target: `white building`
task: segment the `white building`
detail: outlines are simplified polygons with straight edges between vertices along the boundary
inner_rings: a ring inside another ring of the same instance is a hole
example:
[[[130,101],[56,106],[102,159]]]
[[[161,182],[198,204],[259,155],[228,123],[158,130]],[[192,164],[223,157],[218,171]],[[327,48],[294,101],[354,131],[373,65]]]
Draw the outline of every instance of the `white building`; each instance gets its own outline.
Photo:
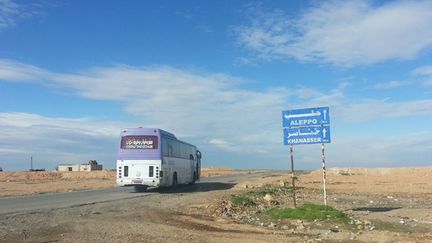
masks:
[[[88,163],[84,164],[60,164],[57,169],[57,171],[62,172],[66,172],[71,171],[69,172],[85,171],[89,172],[91,171],[102,170],[102,165],[100,165],[94,160],[90,160]]]

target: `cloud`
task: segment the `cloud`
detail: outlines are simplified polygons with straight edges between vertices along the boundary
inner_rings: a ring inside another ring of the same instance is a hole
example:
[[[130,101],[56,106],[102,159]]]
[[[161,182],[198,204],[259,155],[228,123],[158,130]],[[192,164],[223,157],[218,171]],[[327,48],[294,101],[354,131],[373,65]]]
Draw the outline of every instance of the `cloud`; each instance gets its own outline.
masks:
[[[193,136],[205,136],[210,130],[217,134],[224,134],[229,135],[231,139],[261,132],[257,127],[265,127],[269,130],[278,130],[281,122],[275,121],[274,117],[280,117],[280,111],[289,107],[294,108],[304,106],[321,106],[325,104],[331,106],[334,116],[341,121],[365,121],[390,117],[427,116],[432,114],[431,106],[432,100],[418,100],[395,102],[385,99],[361,99],[354,100],[345,95],[345,90],[351,84],[343,80],[334,90],[324,92],[308,87],[297,87],[290,89],[279,87],[272,87],[256,91],[244,89],[241,85],[252,81],[220,73],[209,73],[199,70],[182,70],[166,66],[159,66],[137,67],[122,65],[107,67],[97,67],[74,73],[56,73],[30,65],[6,60],[0,60],[0,80],[8,81],[33,82],[39,82],[43,85],[56,86],[70,89],[78,95],[86,98],[98,100],[108,100],[120,102],[124,107],[125,111],[131,115],[142,118],[148,126],[160,126],[176,131],[183,131],[184,135]],[[249,136],[249,141],[260,140]],[[394,109],[401,106],[405,109]],[[357,114],[362,113],[361,119]]]
[[[198,24],[200,25],[196,25],[195,28],[205,33],[213,33],[214,31],[214,30],[210,25],[202,24]]]
[[[413,75],[421,77],[423,80],[423,82],[425,85],[432,86],[432,65],[430,66],[425,66],[419,67],[413,70],[412,73]]]
[[[26,167],[28,159],[33,155],[38,162],[38,166],[53,169],[56,164],[63,163],[80,163],[85,162],[91,159],[95,159],[108,165],[112,166],[115,160],[117,142],[120,129],[124,127],[137,126],[136,124],[98,120],[83,118],[76,119],[64,118],[52,118],[30,113],[2,112],[0,116],[0,162],[4,168],[21,168]]]
[[[234,152],[238,150],[235,145],[226,141],[222,139],[213,138],[209,140],[209,144],[214,145],[226,151]]]
[[[229,144],[243,144],[235,149],[215,143],[208,143],[224,150],[247,150],[258,147],[262,151],[266,147],[279,143],[279,139],[274,142],[269,134],[279,134],[280,126],[280,121],[273,118],[280,117],[280,110],[287,106],[287,99],[291,94],[285,88],[273,88],[256,91],[242,90],[241,85],[249,81],[243,79],[219,73],[208,73],[197,70],[181,70],[166,66],[136,67],[121,65],[110,67],[98,67],[75,73],[56,73],[41,69],[34,66],[3,60],[0,64],[0,80],[34,82],[37,78],[42,85],[46,85],[69,89],[80,96],[91,99],[116,101],[123,104],[125,112],[142,120],[142,126],[159,127],[175,132],[179,137],[202,137],[209,142],[213,136],[222,139]],[[257,130],[257,126],[267,128]]]
[[[333,166],[340,167],[391,167],[396,164],[400,166],[430,166],[430,159],[432,155],[432,143],[430,143],[430,138],[432,134],[429,132],[415,132],[411,133],[385,136],[369,135],[346,137],[333,140],[329,150],[329,156],[333,158]]]
[[[20,5],[17,4],[12,1],[8,0],[1,0],[0,3],[0,30],[8,27],[11,26],[15,25],[15,16],[20,14],[21,10],[20,9]]]
[[[20,4],[13,0],[0,0],[0,31],[12,27],[16,26],[18,22],[24,19],[32,17],[40,14],[39,10],[42,6],[37,3],[32,3]]]
[[[193,13],[193,11],[189,10],[178,10],[174,12],[176,13],[175,14],[184,18],[190,20],[194,18]]]
[[[382,99],[363,98],[354,100],[346,96],[343,90],[344,87],[340,87],[326,93],[316,90],[315,98],[312,98],[304,102],[303,105],[313,107],[319,104],[325,104],[331,107],[331,111],[332,117],[337,119],[338,122],[353,123],[358,123],[388,118],[399,118],[417,116],[432,116],[432,99],[401,101],[392,101],[388,98]]]
[[[372,88],[376,90],[386,90],[400,87],[407,86],[413,84],[413,82],[411,81],[389,81],[391,82],[387,82],[379,83],[375,84]]]
[[[46,70],[37,67],[32,65],[25,64],[11,60],[4,59],[0,59],[0,79],[16,82],[34,82],[32,81],[40,82],[40,81],[53,79],[54,74]]]
[[[266,11],[260,6],[255,6],[248,9],[248,23],[233,28],[239,45],[251,51],[255,57],[264,60],[270,60],[292,58],[302,62],[315,62],[347,67],[372,64],[392,60],[407,60],[416,58],[420,53],[432,46],[432,30],[430,26],[432,19],[432,1],[396,1],[376,4],[372,1],[327,1],[321,2],[306,9],[296,18],[288,16],[281,10]]]
[[[353,124],[385,118],[397,118],[413,116],[432,116],[432,99],[393,102],[388,99],[354,99],[345,93],[351,84],[343,80],[332,90],[324,91],[306,87],[296,87],[291,89],[279,87],[271,87],[260,90],[245,89],[243,85],[253,81],[221,73],[211,73],[200,70],[187,70],[164,66],[154,66],[138,67],[123,65],[107,67],[96,67],[70,73],[57,73],[31,65],[0,59],[0,80],[12,82],[25,82],[38,83],[47,87],[67,89],[71,93],[88,99],[114,101],[120,103],[127,114],[124,119],[140,120],[140,124],[122,122],[100,121],[89,118],[70,119],[66,118],[50,118],[34,114],[20,113],[3,113],[0,117],[0,141],[2,141],[0,154],[11,153],[15,150],[21,150],[23,155],[39,151],[49,161],[49,154],[65,162],[74,159],[84,161],[93,156],[114,163],[118,131],[124,127],[159,127],[173,132],[180,138],[198,145],[202,151],[219,155],[216,151],[225,151],[239,156],[244,155],[250,160],[257,158],[276,158],[285,152],[282,143],[281,110],[330,105],[332,123],[339,127],[345,124]]]
[[[111,137],[116,136],[120,133],[117,128],[121,123],[97,121],[86,118],[50,118],[35,114],[12,112],[7,113],[0,113],[0,123],[2,127],[13,127],[19,129],[30,129],[34,127],[43,127],[43,131],[60,129],[66,131],[71,131],[93,137]],[[6,130],[1,135],[5,138],[9,135],[5,135]],[[103,126],[99,125],[103,122]],[[39,132],[42,130],[36,130]]]

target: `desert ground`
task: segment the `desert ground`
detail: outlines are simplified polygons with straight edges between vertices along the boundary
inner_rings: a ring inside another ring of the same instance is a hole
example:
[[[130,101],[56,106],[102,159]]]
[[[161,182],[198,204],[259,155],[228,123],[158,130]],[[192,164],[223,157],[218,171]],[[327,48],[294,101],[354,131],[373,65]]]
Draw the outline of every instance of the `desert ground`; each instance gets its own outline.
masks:
[[[257,173],[253,171],[235,171],[228,169],[203,169],[203,176],[211,176],[196,185],[164,190],[151,190],[142,194],[142,197],[83,205],[67,208],[0,214],[0,242],[168,242],[307,242],[432,242],[432,168],[362,169],[358,168],[336,169],[327,169],[327,184],[328,206],[345,214],[348,220],[344,222],[323,220],[275,219],[263,213],[272,207],[293,208],[291,176],[288,172],[275,172]],[[114,187],[115,172],[100,172],[93,175],[63,174],[54,178],[40,174],[40,179],[23,177],[13,173],[0,174],[1,191],[8,191],[2,196],[42,193],[50,190],[38,191],[45,187],[53,187],[51,191],[63,191]],[[322,181],[321,171],[296,173],[296,193],[298,206],[308,203],[323,204]],[[237,196],[247,196],[251,203],[235,204],[232,199]],[[27,191],[21,188],[33,187]]]
[[[103,170],[105,171],[81,172],[28,172],[24,171],[20,172],[0,172],[0,197],[20,196],[24,195],[39,194],[57,192],[63,192],[83,190],[90,190],[114,187],[116,184],[116,172],[112,170]],[[210,168],[203,168],[201,173],[203,177],[208,177],[226,175],[250,173],[250,170],[234,170],[227,168]]]

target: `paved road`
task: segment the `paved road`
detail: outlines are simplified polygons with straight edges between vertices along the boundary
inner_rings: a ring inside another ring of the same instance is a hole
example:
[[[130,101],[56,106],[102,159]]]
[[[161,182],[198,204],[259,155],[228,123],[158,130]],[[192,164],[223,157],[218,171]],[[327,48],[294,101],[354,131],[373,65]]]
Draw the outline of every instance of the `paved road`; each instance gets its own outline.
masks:
[[[17,213],[43,209],[63,208],[88,204],[131,198],[149,196],[159,193],[152,191],[144,193],[134,193],[132,188],[117,187],[105,189],[86,191],[80,191],[61,193],[44,194],[27,196],[4,198],[0,198],[0,214]],[[235,183],[236,181],[252,177],[268,175],[275,172],[262,172],[249,174],[224,176],[206,178],[202,178],[195,186],[180,188],[180,192],[185,191],[187,192],[203,190],[221,190],[227,187],[221,187],[221,185],[229,185],[229,183]]]

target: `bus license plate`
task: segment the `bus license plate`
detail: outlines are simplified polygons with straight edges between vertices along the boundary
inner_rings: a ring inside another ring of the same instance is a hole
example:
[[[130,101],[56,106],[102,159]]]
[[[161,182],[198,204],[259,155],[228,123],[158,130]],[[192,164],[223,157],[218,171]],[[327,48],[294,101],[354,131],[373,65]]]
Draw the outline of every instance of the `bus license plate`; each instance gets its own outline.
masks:
[[[132,183],[135,184],[142,184],[143,181],[141,180],[132,180]]]

